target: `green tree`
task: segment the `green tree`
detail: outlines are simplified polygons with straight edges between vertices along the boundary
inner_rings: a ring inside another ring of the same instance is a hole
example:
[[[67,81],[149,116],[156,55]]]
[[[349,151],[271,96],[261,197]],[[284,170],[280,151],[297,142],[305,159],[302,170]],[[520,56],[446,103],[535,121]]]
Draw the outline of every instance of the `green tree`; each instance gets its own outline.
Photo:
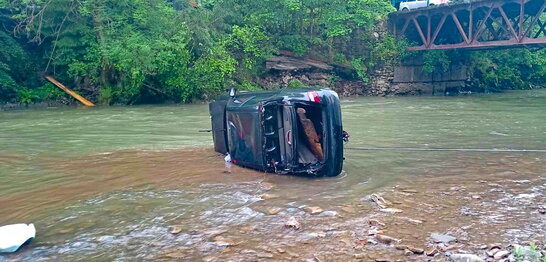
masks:
[[[470,60],[474,88],[485,91],[500,91],[506,89],[528,89],[545,87],[544,79],[546,78],[546,50],[513,49],[515,50],[506,50],[482,51],[473,53]]]

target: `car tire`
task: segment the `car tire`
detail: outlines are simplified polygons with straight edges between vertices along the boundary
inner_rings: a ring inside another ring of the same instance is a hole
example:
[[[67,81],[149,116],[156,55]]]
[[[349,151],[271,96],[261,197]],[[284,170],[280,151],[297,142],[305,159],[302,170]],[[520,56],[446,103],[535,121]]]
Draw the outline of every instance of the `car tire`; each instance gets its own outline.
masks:
[[[404,11],[408,11],[410,10],[406,7],[405,7],[401,10]]]

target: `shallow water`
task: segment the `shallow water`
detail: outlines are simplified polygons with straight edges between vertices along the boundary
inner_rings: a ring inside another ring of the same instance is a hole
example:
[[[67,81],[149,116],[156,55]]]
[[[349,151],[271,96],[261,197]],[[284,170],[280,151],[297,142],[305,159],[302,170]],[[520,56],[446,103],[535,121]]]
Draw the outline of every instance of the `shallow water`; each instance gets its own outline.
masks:
[[[244,247],[265,245],[270,240],[288,245],[296,240],[306,241],[307,235],[287,232],[282,226],[286,217],[302,215],[301,206],[320,206],[325,209],[340,212],[343,206],[357,206],[361,216],[373,208],[362,200],[365,196],[400,184],[411,185],[413,181],[426,180],[441,184],[443,179],[472,182],[477,177],[486,178],[509,170],[522,177],[542,176],[546,166],[545,153],[472,153],[450,152],[364,151],[346,150],[344,173],[335,179],[313,179],[265,174],[233,166],[227,168],[222,157],[213,152],[210,134],[197,132],[211,127],[206,104],[173,106],[98,107],[94,108],[56,108],[0,112],[0,225],[20,222],[35,223],[38,238],[22,251],[12,256],[0,256],[0,259],[48,260],[102,259],[106,260],[157,259],[173,248],[187,248],[179,256],[187,258],[220,257],[223,251],[212,240],[217,234],[226,231]],[[438,97],[348,98],[343,100],[344,128],[352,135],[348,147],[502,148],[517,149],[546,149],[546,90],[460,97]],[[330,223],[326,216],[309,217],[310,223],[323,226]],[[168,225],[180,225],[184,229],[177,236],[167,233]],[[274,207],[283,209],[277,216],[266,215],[267,210]],[[264,193],[275,194],[280,197],[264,201],[259,197]],[[241,232],[240,228],[250,225],[258,228],[253,233]],[[341,220],[349,224],[350,215]]]

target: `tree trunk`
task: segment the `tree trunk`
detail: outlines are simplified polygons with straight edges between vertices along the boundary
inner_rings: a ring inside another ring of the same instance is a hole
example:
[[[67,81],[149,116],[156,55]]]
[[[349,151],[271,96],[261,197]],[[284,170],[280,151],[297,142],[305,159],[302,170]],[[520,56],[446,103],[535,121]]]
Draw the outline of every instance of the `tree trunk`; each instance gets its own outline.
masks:
[[[109,62],[108,57],[104,54],[106,47],[106,42],[104,34],[104,15],[102,12],[103,9],[107,7],[104,6],[103,0],[96,0],[94,3],[94,9],[92,13],[93,19],[94,28],[96,33],[97,42],[99,43],[101,55],[101,61],[100,84],[102,87],[109,86]]]

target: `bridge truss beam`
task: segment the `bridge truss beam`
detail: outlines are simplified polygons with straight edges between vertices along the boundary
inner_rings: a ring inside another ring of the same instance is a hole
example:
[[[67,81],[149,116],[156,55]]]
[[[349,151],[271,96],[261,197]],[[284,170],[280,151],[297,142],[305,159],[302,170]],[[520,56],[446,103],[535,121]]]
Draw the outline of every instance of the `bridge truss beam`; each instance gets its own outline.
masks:
[[[398,37],[407,39],[410,44],[409,50],[468,49],[485,49],[519,47],[540,46],[546,46],[546,0],[482,0],[465,3],[459,3],[399,12],[391,14],[389,21],[392,32]]]

